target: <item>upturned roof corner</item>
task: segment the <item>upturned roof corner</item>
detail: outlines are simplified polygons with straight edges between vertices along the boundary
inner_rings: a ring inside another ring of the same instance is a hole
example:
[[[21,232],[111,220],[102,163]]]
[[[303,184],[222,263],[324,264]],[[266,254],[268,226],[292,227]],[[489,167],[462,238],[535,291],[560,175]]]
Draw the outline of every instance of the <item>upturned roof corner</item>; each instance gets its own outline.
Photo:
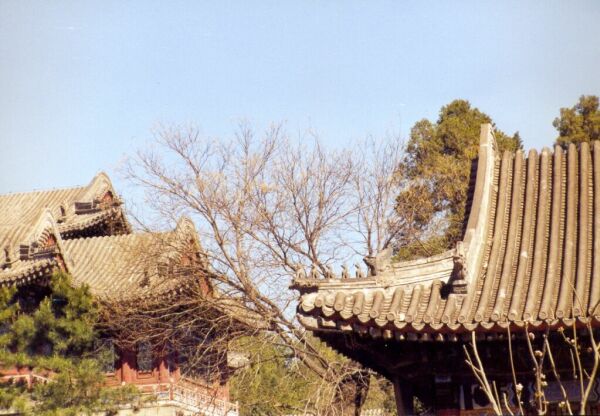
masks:
[[[309,322],[312,330],[369,333],[388,332],[403,340],[408,333],[415,335],[436,334],[443,337],[467,331],[502,332],[509,326],[529,326],[532,330],[591,321],[600,327],[600,142],[572,144],[565,148],[556,145],[554,150],[505,152],[499,155],[492,125],[482,125],[475,181],[463,240],[458,242],[454,249],[430,258],[388,263],[387,252],[366,261],[375,271],[374,276],[358,279],[295,279],[296,287],[301,282],[298,315],[302,322]]]
[[[492,125],[488,123],[481,126],[480,135],[480,143],[477,161],[476,179],[472,199],[472,203],[462,244],[464,245],[464,268],[468,277],[473,277],[481,265],[485,249],[485,245],[490,225],[489,217],[491,208],[494,188],[495,167],[497,160],[497,146]],[[467,285],[472,285],[472,281],[467,278]],[[473,273],[467,273],[470,269]]]

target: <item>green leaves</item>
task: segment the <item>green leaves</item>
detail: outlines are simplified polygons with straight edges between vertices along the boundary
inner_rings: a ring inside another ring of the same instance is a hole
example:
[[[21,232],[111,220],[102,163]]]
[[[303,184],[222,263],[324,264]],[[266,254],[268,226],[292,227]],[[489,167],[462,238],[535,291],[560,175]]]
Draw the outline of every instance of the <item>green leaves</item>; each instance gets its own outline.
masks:
[[[308,370],[300,363],[291,357],[292,351],[284,346],[278,346],[266,338],[273,335],[266,335],[246,338],[237,342],[237,348],[242,350],[251,357],[251,364],[237,373],[232,382],[232,391],[234,398],[240,402],[242,413],[248,415],[280,414],[297,412],[307,398],[311,397],[315,375]]]
[[[401,247],[399,257],[406,258],[434,255],[448,248],[461,238],[471,171],[472,161],[478,154],[481,124],[493,122],[488,115],[473,107],[465,100],[455,100],[441,108],[439,118],[435,124],[425,118],[413,126],[406,150],[406,155],[398,171],[398,177],[403,185],[403,190],[397,198],[396,212],[402,217],[407,225],[407,232],[399,243]],[[522,145],[519,133],[509,136],[495,128],[495,135],[500,151],[521,149]]]
[[[600,139],[600,121],[599,100],[598,96],[590,95],[582,95],[576,105],[571,108],[560,108],[560,116],[553,121],[553,126],[558,130],[559,135],[556,140],[558,144],[565,145],[572,143],[576,143],[587,142]]]
[[[0,384],[0,408],[18,410],[24,414],[49,415],[78,415],[110,410],[123,401],[129,401],[138,394],[136,388],[108,389],[104,387],[104,377],[99,359],[94,348],[94,343],[100,338],[95,328],[99,315],[98,308],[87,287],[78,287],[72,284],[70,276],[58,272],[52,278],[48,288],[0,288],[0,325],[3,329],[0,333],[0,361],[5,369],[12,366],[32,368],[36,374],[41,374],[52,381],[45,383],[36,383],[32,390],[21,384]]]
[[[325,381],[307,367],[295,356],[294,347],[301,347],[292,343],[292,348],[282,343],[276,334],[267,333],[238,339],[230,345],[231,349],[245,354],[249,357],[250,365],[237,371],[232,379],[231,390],[233,399],[240,403],[240,414],[244,416],[294,414],[328,414],[335,413],[331,406],[336,396],[336,386]],[[384,408],[389,411],[388,415],[395,415],[395,403],[391,384],[380,378],[372,378],[372,385],[364,408]],[[332,366],[341,368],[348,360],[307,333],[308,338],[323,358],[327,359]]]

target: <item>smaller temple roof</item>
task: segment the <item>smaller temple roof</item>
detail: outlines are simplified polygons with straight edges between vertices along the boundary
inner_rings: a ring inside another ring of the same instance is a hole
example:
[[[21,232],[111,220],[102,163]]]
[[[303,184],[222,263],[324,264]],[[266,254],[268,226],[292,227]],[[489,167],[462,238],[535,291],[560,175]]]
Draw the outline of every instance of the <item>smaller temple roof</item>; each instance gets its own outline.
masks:
[[[178,274],[182,266],[182,255],[197,255],[200,247],[194,225],[190,220],[182,218],[174,231],[159,233],[132,233],[110,180],[106,174],[100,173],[86,186],[45,191],[0,195],[0,285],[22,285],[51,275],[53,271],[59,269],[71,273],[76,283],[88,285],[95,296],[121,299],[144,296],[149,294],[177,289],[178,279],[167,279],[166,275]],[[103,227],[116,219],[120,227]],[[195,247],[195,253],[187,253],[191,247]]]
[[[182,217],[174,231],[157,233],[141,233],[68,239],[63,239],[60,235],[58,226],[50,210],[44,210],[31,227],[18,227],[19,231],[12,234],[5,241],[12,240],[14,244],[6,249],[4,262],[0,264],[0,285],[22,285],[40,278],[47,278],[55,269],[62,269],[70,273],[76,283],[88,285],[95,296],[116,299],[137,298],[178,289],[182,282],[175,277],[182,272],[186,262],[183,256],[188,255],[198,258],[200,249],[193,223],[188,219]],[[190,265],[194,259],[190,257],[187,261]]]
[[[159,233],[139,233],[123,235],[72,239],[63,242],[67,259],[67,266],[76,283],[87,284],[96,297],[137,298],[153,295],[179,289],[185,282],[177,277],[183,277],[187,273],[185,255],[198,257],[200,248],[196,239],[195,228],[189,219],[181,218],[175,231]],[[191,267],[193,258],[189,257],[187,265]]]
[[[335,276],[318,280],[299,271],[292,286],[301,292],[297,318],[309,329],[319,332],[353,332],[400,339],[443,339],[471,331],[504,333],[507,327],[528,325],[530,329],[568,325],[574,322],[600,322],[600,142],[571,144],[566,151],[557,145],[554,150],[530,151],[527,156],[521,151],[499,155],[490,125],[483,125],[475,185],[471,196],[472,202],[463,240],[454,249],[435,257],[406,262],[391,262],[389,252],[383,252],[374,260],[375,275],[350,278]]]
[[[121,204],[108,176],[102,172],[95,176],[87,186],[0,195],[0,249],[9,243],[13,239],[17,239],[34,225],[42,211],[49,210],[56,220],[60,232],[63,237],[68,238],[75,232],[81,233],[110,219],[118,219],[126,232],[131,232],[130,227],[121,210]]]
[[[60,269],[70,274],[75,284],[87,285],[94,297],[111,302],[130,301],[135,302],[172,296],[189,287],[191,280],[197,283],[211,305],[235,319],[254,328],[260,328],[265,322],[258,314],[246,308],[240,300],[223,295],[213,286],[208,278],[211,272],[202,251],[195,226],[189,218],[181,217],[174,230],[165,232],[132,232],[107,174],[100,173],[87,186],[46,191],[0,195],[0,286],[20,286],[47,282],[52,273]]]

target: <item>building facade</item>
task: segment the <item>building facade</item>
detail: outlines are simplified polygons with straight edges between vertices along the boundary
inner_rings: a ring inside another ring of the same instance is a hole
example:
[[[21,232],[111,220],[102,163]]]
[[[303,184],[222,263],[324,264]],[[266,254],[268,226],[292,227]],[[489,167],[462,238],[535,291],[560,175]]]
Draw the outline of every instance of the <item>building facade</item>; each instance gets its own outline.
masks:
[[[133,232],[117,195],[107,175],[100,173],[85,187],[0,195],[0,284],[20,287],[45,285],[56,270],[70,273],[75,284],[88,286],[93,296],[108,304],[135,303],[147,298],[168,299],[186,290],[186,279],[198,280],[203,296],[210,299],[216,296],[206,273],[198,273],[201,262],[200,248],[193,222],[183,217],[173,231],[161,233]],[[229,401],[227,352],[221,355],[220,372],[216,377],[186,376],[180,371],[181,358],[177,351],[167,345],[155,345],[143,342],[124,347],[115,342],[122,334],[115,332],[105,339],[114,353],[114,365],[106,370],[106,384],[117,386],[132,384],[138,386],[142,393],[154,396],[156,400],[142,413],[168,415],[182,414],[232,416],[237,414],[237,406]],[[4,380],[24,379],[30,384],[45,378],[21,367],[21,369],[4,369],[1,373]]]

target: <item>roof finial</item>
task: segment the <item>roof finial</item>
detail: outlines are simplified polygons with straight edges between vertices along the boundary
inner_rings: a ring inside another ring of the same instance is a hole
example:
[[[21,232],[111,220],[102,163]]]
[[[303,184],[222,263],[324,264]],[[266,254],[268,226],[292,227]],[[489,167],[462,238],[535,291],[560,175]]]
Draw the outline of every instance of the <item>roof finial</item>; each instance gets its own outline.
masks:
[[[301,264],[297,263],[295,267],[295,278],[298,279],[304,279],[307,277],[306,272],[304,268]]]
[[[467,278],[466,259],[463,242],[461,241],[457,241],[455,249],[455,253],[453,254],[453,258],[454,266],[450,280],[452,289],[452,293],[459,294],[465,294],[467,291]]]
[[[331,279],[335,278],[335,274],[333,271],[332,267],[329,265],[327,265],[325,269],[326,269],[325,274],[325,278],[327,279]]]
[[[356,272],[355,276],[357,277],[355,278],[363,278],[365,277],[364,273],[361,268],[359,264],[357,263],[355,263]]]
[[[392,251],[391,247],[388,247],[378,252],[375,256],[366,256],[363,260],[368,267],[368,276],[375,276],[379,275],[383,272],[390,267]]]
[[[312,279],[319,279],[320,277],[318,269],[315,264],[314,266],[313,264],[310,274]]]
[[[342,271],[341,275],[342,279],[348,279],[349,277],[349,272],[348,268],[346,264],[345,263],[342,267]]]

